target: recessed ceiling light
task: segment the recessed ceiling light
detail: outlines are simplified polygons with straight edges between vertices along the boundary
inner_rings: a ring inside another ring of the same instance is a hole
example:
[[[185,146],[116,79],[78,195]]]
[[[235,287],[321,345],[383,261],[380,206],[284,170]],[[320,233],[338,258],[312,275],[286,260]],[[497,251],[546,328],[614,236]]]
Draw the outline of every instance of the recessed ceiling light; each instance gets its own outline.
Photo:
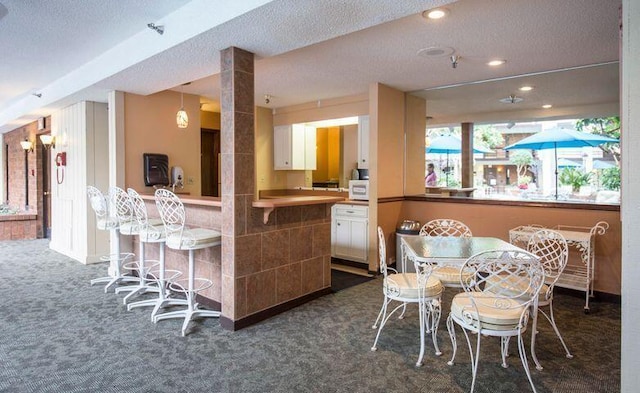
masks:
[[[523,86],[519,88],[519,90],[524,92],[533,90],[533,87],[531,86]]]
[[[541,108],[548,109],[552,107],[552,105],[550,104],[545,104],[541,106],[543,107]]]
[[[435,20],[440,19],[448,15],[449,14],[449,10],[445,8],[435,8],[437,9],[428,10],[423,12],[422,15],[425,18]]]
[[[420,56],[427,57],[439,57],[448,56],[452,55],[455,51],[452,47],[429,47],[421,49],[416,53]]]
[[[506,60],[491,60],[486,64],[493,67],[502,65],[506,63]]]

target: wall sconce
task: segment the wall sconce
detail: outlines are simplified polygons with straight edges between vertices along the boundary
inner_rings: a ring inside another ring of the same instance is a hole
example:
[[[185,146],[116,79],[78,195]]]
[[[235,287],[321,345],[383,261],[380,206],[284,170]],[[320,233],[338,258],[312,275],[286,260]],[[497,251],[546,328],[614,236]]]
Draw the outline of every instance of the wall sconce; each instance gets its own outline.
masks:
[[[33,143],[27,139],[24,139],[26,140],[20,142],[20,144],[23,150],[28,153],[33,152]]]
[[[53,148],[55,149],[55,136],[48,134],[42,134],[44,135],[40,135],[40,139],[43,145],[46,149]]]

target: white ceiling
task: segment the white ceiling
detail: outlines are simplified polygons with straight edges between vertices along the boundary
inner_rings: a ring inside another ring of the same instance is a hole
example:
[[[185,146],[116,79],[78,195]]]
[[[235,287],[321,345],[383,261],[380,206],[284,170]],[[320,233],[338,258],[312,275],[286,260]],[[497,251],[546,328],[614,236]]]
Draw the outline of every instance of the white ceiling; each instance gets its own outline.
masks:
[[[215,1],[211,0],[132,0],[125,2],[89,0],[0,0],[0,53],[5,54],[0,65],[0,132],[5,132],[82,99],[104,101],[110,89],[147,95],[193,81],[184,91],[215,101],[219,95],[219,50],[233,45],[256,53],[256,104],[265,106],[263,94],[271,94],[270,108],[367,92],[370,83],[380,82],[427,98],[427,114],[436,122],[487,120],[487,113],[499,113],[505,120],[560,116],[577,106],[615,108],[618,95],[618,16],[621,0],[421,0],[274,0]],[[451,47],[461,59],[454,70],[448,57],[427,57],[416,55],[420,49],[434,46]],[[441,21],[426,21],[419,12],[445,4],[451,13]],[[515,105],[498,104],[497,100],[514,93],[526,99]],[[507,59],[505,66],[490,69],[485,63],[493,57]],[[513,90],[525,81],[534,85],[534,91],[521,94]],[[165,26],[165,34],[159,35],[145,26],[150,22]],[[537,109],[542,101],[554,104],[552,112]],[[578,67],[561,73],[546,72]],[[494,82],[469,84],[489,79]],[[582,67],[596,64],[606,64],[599,67]]]

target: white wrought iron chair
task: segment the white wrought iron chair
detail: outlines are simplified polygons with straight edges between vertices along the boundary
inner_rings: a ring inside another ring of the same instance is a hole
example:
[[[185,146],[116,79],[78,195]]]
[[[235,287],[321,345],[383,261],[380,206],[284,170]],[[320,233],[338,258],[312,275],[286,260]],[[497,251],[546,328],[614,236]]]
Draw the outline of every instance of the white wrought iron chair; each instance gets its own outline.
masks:
[[[465,292],[454,295],[450,313],[447,319],[447,325],[453,348],[452,359],[447,363],[453,366],[457,349],[455,324],[461,327],[468,343],[471,361],[472,375],[471,393],[474,390],[478,367],[481,337],[486,336],[500,337],[501,346],[502,366],[507,367],[506,359],[509,339],[517,336],[520,357],[532,390],[536,391],[531,376],[527,361],[523,335],[527,328],[531,310],[537,308],[538,294],[544,282],[544,271],[537,257],[529,252],[514,250],[506,251],[487,251],[479,253],[469,258],[462,267],[461,285]],[[468,332],[475,334],[477,339],[475,355]]]
[[[427,333],[431,332],[434,344],[436,355],[441,355],[437,342],[436,336],[440,313],[441,296],[443,288],[439,280],[431,276],[431,266],[415,264],[419,273],[398,273],[395,269],[387,267],[386,260],[386,244],[382,228],[378,227],[380,270],[383,275],[383,290],[384,300],[380,311],[375,322],[371,328],[378,329],[375,340],[371,350],[376,351],[379,338],[383,328],[394,313],[402,308],[399,320],[404,317],[407,303],[419,304],[421,347],[420,354],[416,366],[421,366],[424,353],[424,344],[425,326]],[[388,313],[388,306],[393,300],[401,303]],[[405,258],[409,258],[408,253],[404,252]],[[392,270],[393,274],[387,272]],[[406,248],[406,243],[402,243]]]
[[[123,265],[124,268],[133,271],[137,271],[138,277],[138,281],[136,285],[116,288],[116,293],[127,291],[130,292],[123,298],[123,304],[127,305],[128,301],[135,295],[139,295],[152,292],[156,294],[159,290],[154,282],[148,280],[148,275],[151,269],[159,264],[155,262],[146,263],[144,252],[144,242],[139,242],[140,245],[139,250],[138,260],[127,263]],[[139,225],[135,217],[133,208],[129,194],[121,188],[115,186],[110,188],[110,197],[115,210],[115,214],[119,223],[119,231],[121,235],[130,236],[138,235],[139,231]]]
[[[105,255],[100,258],[101,261],[110,261],[111,271],[111,275],[94,279],[90,281],[91,286],[98,283],[106,283],[104,288],[105,294],[113,286],[123,283],[132,282],[139,282],[135,276],[122,274],[122,265],[134,257],[134,253],[119,253],[119,241],[115,241],[116,252],[112,255]],[[91,186],[87,186],[87,193],[91,207],[94,212],[96,220],[96,225],[99,230],[105,230],[117,234],[119,227],[119,223],[116,217],[112,216],[109,201],[101,191],[95,187]],[[115,236],[117,240],[120,237]]]
[[[532,356],[538,370],[543,369],[537,358],[535,350],[535,341],[537,333],[537,318],[538,312],[545,316],[553,328],[563,347],[566,353],[566,358],[573,358],[573,357],[563,339],[556,324],[553,311],[553,298],[554,286],[567,264],[568,258],[568,245],[562,234],[550,229],[541,229],[531,235],[527,246],[527,250],[538,257],[545,273],[545,283],[541,288],[538,298],[538,307],[534,312],[531,347]],[[541,308],[549,306],[549,315]]]
[[[435,219],[424,224],[420,230],[419,235],[424,236],[461,237],[471,237],[472,233],[468,226],[459,221],[451,219]],[[444,265],[435,267],[432,274],[439,279],[444,287],[460,288],[460,268],[456,266],[451,266]]]
[[[182,274],[179,270],[170,270],[165,268],[165,245],[166,239],[164,225],[161,219],[149,219],[147,213],[146,205],[144,201],[134,189],[128,187],[127,192],[129,194],[132,207],[138,226],[138,234],[140,245],[140,255],[145,256],[145,244],[150,243],[154,243],[159,245],[159,258],[157,269],[150,269],[148,275],[152,277],[157,283],[158,293],[158,298],[129,303],[127,307],[128,311],[137,307],[154,306],[151,316],[151,320],[153,321],[160,308],[171,305],[187,305],[186,299],[170,298],[170,292],[167,287],[168,282],[176,278]],[[145,260],[147,263],[156,261]]]
[[[215,311],[199,309],[195,300],[198,293],[212,286],[213,282],[207,278],[195,278],[195,250],[221,245],[221,233],[212,229],[198,228],[185,228],[185,222],[186,218],[184,205],[174,193],[165,189],[158,189],[155,193],[155,201],[166,231],[166,244],[169,248],[177,250],[189,250],[189,265],[188,278],[175,280],[170,283],[171,290],[184,293],[187,300],[187,309],[158,314],[154,318],[154,322],[171,318],[184,318],[182,329],[182,336],[185,336],[189,322],[194,318],[217,317],[221,315],[220,311]]]

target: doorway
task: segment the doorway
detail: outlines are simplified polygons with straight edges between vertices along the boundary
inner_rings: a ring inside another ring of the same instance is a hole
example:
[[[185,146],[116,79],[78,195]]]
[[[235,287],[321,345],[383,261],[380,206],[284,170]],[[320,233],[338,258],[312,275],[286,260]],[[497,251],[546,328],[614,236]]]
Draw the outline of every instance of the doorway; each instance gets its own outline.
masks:
[[[219,197],[220,195],[220,153],[221,149],[220,142],[220,130],[201,128],[201,172],[202,182],[201,195]]]
[[[42,179],[42,202],[43,210],[42,214],[43,226],[43,237],[50,239],[51,237],[51,185],[50,162],[50,150],[43,145],[41,143],[39,146],[41,150],[40,159],[41,157]]]

